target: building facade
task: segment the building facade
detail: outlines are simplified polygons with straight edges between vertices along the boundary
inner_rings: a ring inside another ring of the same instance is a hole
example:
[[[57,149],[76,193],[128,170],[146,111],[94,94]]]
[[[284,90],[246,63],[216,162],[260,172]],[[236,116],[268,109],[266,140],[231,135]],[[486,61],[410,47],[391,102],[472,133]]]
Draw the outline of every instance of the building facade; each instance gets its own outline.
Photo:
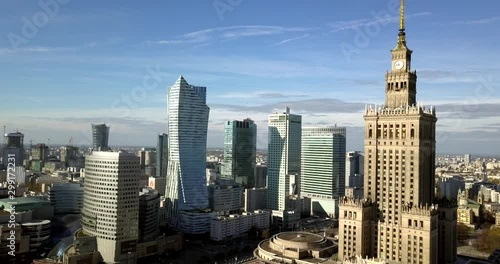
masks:
[[[363,154],[358,151],[351,151],[346,153],[346,172],[345,176],[346,178],[345,183],[346,187],[363,187],[364,163],[364,158]]]
[[[92,124],[92,133],[93,145],[92,143],[93,150],[100,150],[105,151],[109,149],[109,135],[110,127],[105,125],[106,124]]]
[[[267,187],[267,166],[262,164],[256,166],[255,183],[255,188],[262,188]]]
[[[346,144],[346,127],[306,127],[302,129],[301,150],[301,166],[300,195],[304,197],[309,197],[312,201],[317,200],[315,204],[312,208],[314,214],[321,215],[325,214],[331,216],[336,216],[335,204],[337,199],[345,195],[345,166]],[[334,207],[329,206],[330,202]]]
[[[84,188],[82,184],[78,183],[56,183],[51,185],[48,189],[50,202],[54,207],[54,214],[80,214],[83,204]]]
[[[179,220],[178,215],[179,211],[201,210],[208,208],[208,197],[206,185],[206,151],[209,108],[206,104],[206,87],[193,86],[188,84],[182,76],[168,89],[168,161],[167,178],[165,194],[167,199],[167,218],[170,224],[175,227],[179,227]],[[188,227],[186,231],[194,229]],[[182,226],[186,227],[185,222]]]
[[[356,211],[350,209],[352,203],[341,204],[339,224],[339,257],[343,259],[358,255],[378,258],[393,263],[456,263],[456,240],[451,240],[456,232],[456,202],[438,202],[434,199],[435,169],[435,125],[437,120],[434,108],[426,108],[416,102],[416,71],[411,70],[412,51],[406,46],[406,35],[404,25],[404,1],[402,0],[400,28],[397,45],[392,51],[392,70],[386,73],[386,100],[384,105],[377,107],[368,106],[365,110],[365,125],[364,200],[356,202]],[[352,211],[352,216],[344,213]]]
[[[235,184],[223,184],[220,183],[216,184],[207,186],[208,189],[209,205],[212,211],[219,212],[225,214],[237,213],[241,211],[243,207],[244,193],[244,189],[241,185]]]
[[[158,135],[157,145],[156,152],[156,176],[159,177],[166,177],[167,172],[168,156],[168,134],[163,133],[163,134]]]
[[[237,183],[242,185],[246,188],[251,188],[255,187],[256,159],[256,149],[257,125],[250,119],[246,119],[242,121],[233,120],[225,122],[224,153],[224,160],[222,166],[221,176],[225,179],[229,179],[233,180]]]
[[[139,237],[138,227],[139,207],[139,178],[141,174],[139,159],[134,153],[116,152],[105,152],[95,151],[86,157],[85,172],[84,199],[83,206],[81,213],[81,221],[83,233],[89,236],[96,236],[98,249],[106,263],[127,262],[135,263],[136,256],[135,254],[136,244]]]
[[[244,198],[244,211],[247,212],[252,212],[256,210],[262,209],[266,209],[267,207],[267,188],[254,188],[252,189],[245,189]]]
[[[5,144],[3,150],[2,162],[5,167],[11,167],[12,165],[17,166],[23,166],[25,157],[24,144],[24,134],[18,132],[13,133],[5,134]]]
[[[302,118],[300,115],[295,115],[290,113],[290,109],[287,107],[285,112],[280,113],[276,112],[269,116],[268,125],[268,134],[267,179],[267,184],[268,192],[267,199],[268,209],[282,211],[287,210],[289,195],[290,175],[296,175],[300,174],[301,158],[301,140]]]
[[[154,241],[159,235],[159,219],[160,197],[158,191],[150,188],[143,188],[139,194],[139,219],[138,223],[139,227],[139,241],[141,242]]]
[[[215,218],[211,220],[210,238],[215,241],[221,241],[225,239],[238,237],[245,233],[249,232],[254,227],[256,231],[261,230],[267,230],[270,226],[270,219],[271,219],[269,211],[254,211],[252,212],[247,212],[240,214],[234,214],[227,216],[220,216]]]

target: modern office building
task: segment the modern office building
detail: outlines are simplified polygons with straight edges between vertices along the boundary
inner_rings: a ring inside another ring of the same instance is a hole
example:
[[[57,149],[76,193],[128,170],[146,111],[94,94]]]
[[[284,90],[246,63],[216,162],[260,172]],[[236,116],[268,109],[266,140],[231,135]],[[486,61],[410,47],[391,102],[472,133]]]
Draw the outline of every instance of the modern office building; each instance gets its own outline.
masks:
[[[472,157],[471,154],[465,154],[464,157],[464,162],[466,166],[470,165],[471,161],[472,161]]]
[[[158,237],[159,233],[159,219],[160,197],[158,191],[150,188],[143,188],[139,195],[139,241],[141,242],[154,241]]]
[[[215,241],[221,241],[227,239],[240,237],[245,233],[249,232],[253,228],[255,228],[255,231],[260,231],[269,229],[270,225],[270,219],[271,219],[269,211],[258,210],[251,212],[247,212],[240,214],[234,214],[227,216],[220,216],[215,218],[211,220],[210,238]]]
[[[242,185],[246,188],[251,188],[255,187],[256,149],[257,125],[250,119],[246,119],[242,121],[227,121],[225,124],[224,151],[224,160],[222,166],[222,170],[221,174],[222,178],[233,180],[237,183]]]
[[[267,187],[267,166],[265,165],[258,165],[256,166],[255,183],[255,188],[262,188]]]
[[[268,209],[282,211],[287,210],[290,190],[290,175],[296,175],[300,174],[301,158],[301,140],[302,118],[300,115],[295,115],[290,113],[290,109],[287,107],[285,112],[280,113],[276,112],[268,117],[268,140],[267,173],[267,186],[268,190],[267,199]]]
[[[206,183],[206,151],[209,108],[206,103],[206,87],[193,86],[187,83],[181,75],[174,85],[169,88],[168,93],[168,159],[167,180],[165,194],[167,201],[167,219],[171,226],[181,229],[180,221],[178,216],[180,211],[198,211],[208,208],[208,197]],[[186,226],[190,223],[196,224],[196,221],[191,221],[194,214],[184,214],[189,221],[182,223],[182,227],[187,229],[182,231],[189,232],[196,229]]]
[[[70,165],[73,165],[78,159],[78,154],[79,148],[74,146],[71,146],[67,145],[69,146],[64,146],[60,148],[60,161],[64,163],[67,166],[65,167],[70,167]]]
[[[216,184],[210,185],[207,187],[208,189],[209,205],[211,210],[217,212],[227,215],[228,214],[239,213],[243,207],[244,195],[244,189],[241,185],[228,183],[223,183],[217,180]]]
[[[37,160],[42,161],[44,162],[48,160],[49,154],[49,147],[46,145],[42,143],[38,143],[31,151],[31,159],[33,160]]]
[[[48,190],[50,202],[54,207],[54,214],[80,214],[83,204],[84,188],[81,183],[56,183],[49,186]]]
[[[158,135],[156,153],[156,176],[159,177],[166,177],[167,173],[168,155],[168,134],[163,133]]]
[[[109,135],[110,127],[109,127],[104,124],[92,124],[92,126],[93,150],[102,151],[110,150],[109,149]]]
[[[9,167],[9,163],[11,163],[15,166],[23,166],[24,164],[25,153],[24,148],[24,134],[18,132],[13,133],[5,134],[5,144],[3,148],[2,162],[5,167]]]
[[[366,107],[364,116],[365,128],[364,199],[340,198],[339,241],[339,256],[341,260],[358,255],[377,258],[392,263],[420,263],[425,264],[456,263],[456,233],[457,205],[456,200],[434,200],[435,171],[435,125],[437,120],[434,108],[426,108],[416,102],[416,71],[411,70],[412,51],[407,47],[404,23],[404,1],[402,0],[400,28],[397,45],[392,51],[392,70],[386,73],[386,103],[379,107]]]
[[[300,196],[311,198],[311,204],[312,214],[322,216],[335,217],[338,213],[338,198],[345,195],[345,173],[346,131],[346,127],[306,127],[302,129],[301,165]]]
[[[148,186],[149,187],[158,191],[161,196],[164,196],[165,194],[166,181],[166,177],[149,177],[149,181]]]
[[[134,153],[93,151],[92,154],[86,156],[85,167],[84,201],[81,216],[82,231],[85,235],[97,237],[98,249],[106,263],[135,263],[136,257],[135,253],[137,241],[139,237],[138,227],[139,209],[139,178],[141,174],[139,159]]]
[[[260,210],[268,208],[267,207],[267,188],[254,188],[252,189],[245,189],[244,198],[244,211],[247,212],[252,212],[256,210]]]
[[[364,163],[364,158],[363,154],[357,151],[351,151],[346,153],[346,157],[345,164],[346,162],[345,183],[345,187],[363,187]]]

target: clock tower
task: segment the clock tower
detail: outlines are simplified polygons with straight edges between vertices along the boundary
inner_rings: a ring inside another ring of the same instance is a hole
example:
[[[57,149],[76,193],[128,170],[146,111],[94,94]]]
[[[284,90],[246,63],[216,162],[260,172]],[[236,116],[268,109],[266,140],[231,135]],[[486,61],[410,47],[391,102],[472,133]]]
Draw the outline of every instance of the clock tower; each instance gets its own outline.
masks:
[[[411,71],[411,59],[412,51],[406,46],[406,36],[404,22],[404,0],[401,0],[400,29],[399,30],[397,46],[391,51],[392,57],[392,61],[391,72],[386,72],[386,107],[391,108],[397,108],[409,106],[414,106],[416,103],[416,82],[417,80],[416,71]]]

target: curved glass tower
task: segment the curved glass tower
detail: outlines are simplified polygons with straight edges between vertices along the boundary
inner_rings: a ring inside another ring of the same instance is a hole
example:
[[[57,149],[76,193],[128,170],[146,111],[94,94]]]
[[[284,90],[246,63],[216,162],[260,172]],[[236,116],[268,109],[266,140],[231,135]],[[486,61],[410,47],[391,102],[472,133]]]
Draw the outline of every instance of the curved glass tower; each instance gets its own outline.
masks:
[[[168,152],[167,179],[165,195],[167,199],[167,220],[173,227],[178,227],[179,211],[194,211],[208,208],[208,199],[206,183],[206,151],[209,108],[206,103],[206,87],[201,87],[189,85],[181,75],[174,85],[169,88],[168,93]]]

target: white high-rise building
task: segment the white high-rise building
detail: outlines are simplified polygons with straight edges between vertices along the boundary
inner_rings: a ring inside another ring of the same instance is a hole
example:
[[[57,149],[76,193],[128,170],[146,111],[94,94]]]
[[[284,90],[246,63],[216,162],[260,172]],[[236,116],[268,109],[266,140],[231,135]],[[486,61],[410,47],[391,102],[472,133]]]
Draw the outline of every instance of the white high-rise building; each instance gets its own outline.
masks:
[[[139,158],[134,153],[114,152],[94,152],[86,157],[85,165],[84,203],[81,213],[81,222],[84,233],[89,236],[96,236],[98,248],[105,263],[135,263],[136,257],[136,245],[138,237],[139,180],[141,173]]]
[[[308,127],[302,129],[301,166],[301,179],[300,183],[301,189],[301,196],[311,198],[313,214],[318,215],[327,215],[334,218],[337,214],[338,198],[345,195],[345,164],[346,142],[346,127]]]
[[[302,117],[299,115],[290,114],[290,109],[287,107],[285,112],[270,114],[268,122],[268,159],[267,163],[268,177],[267,182],[268,190],[267,201],[268,209],[284,211],[287,210],[290,190],[290,175],[296,174],[300,174],[301,158],[301,139]]]
[[[168,153],[167,178],[165,194],[167,201],[167,220],[172,227],[180,228],[179,221],[179,211],[191,211],[209,208],[206,181],[206,151],[209,108],[206,103],[206,87],[201,87],[189,85],[181,75],[174,85],[169,88],[168,93]],[[189,230],[193,230],[191,228],[181,225]]]

